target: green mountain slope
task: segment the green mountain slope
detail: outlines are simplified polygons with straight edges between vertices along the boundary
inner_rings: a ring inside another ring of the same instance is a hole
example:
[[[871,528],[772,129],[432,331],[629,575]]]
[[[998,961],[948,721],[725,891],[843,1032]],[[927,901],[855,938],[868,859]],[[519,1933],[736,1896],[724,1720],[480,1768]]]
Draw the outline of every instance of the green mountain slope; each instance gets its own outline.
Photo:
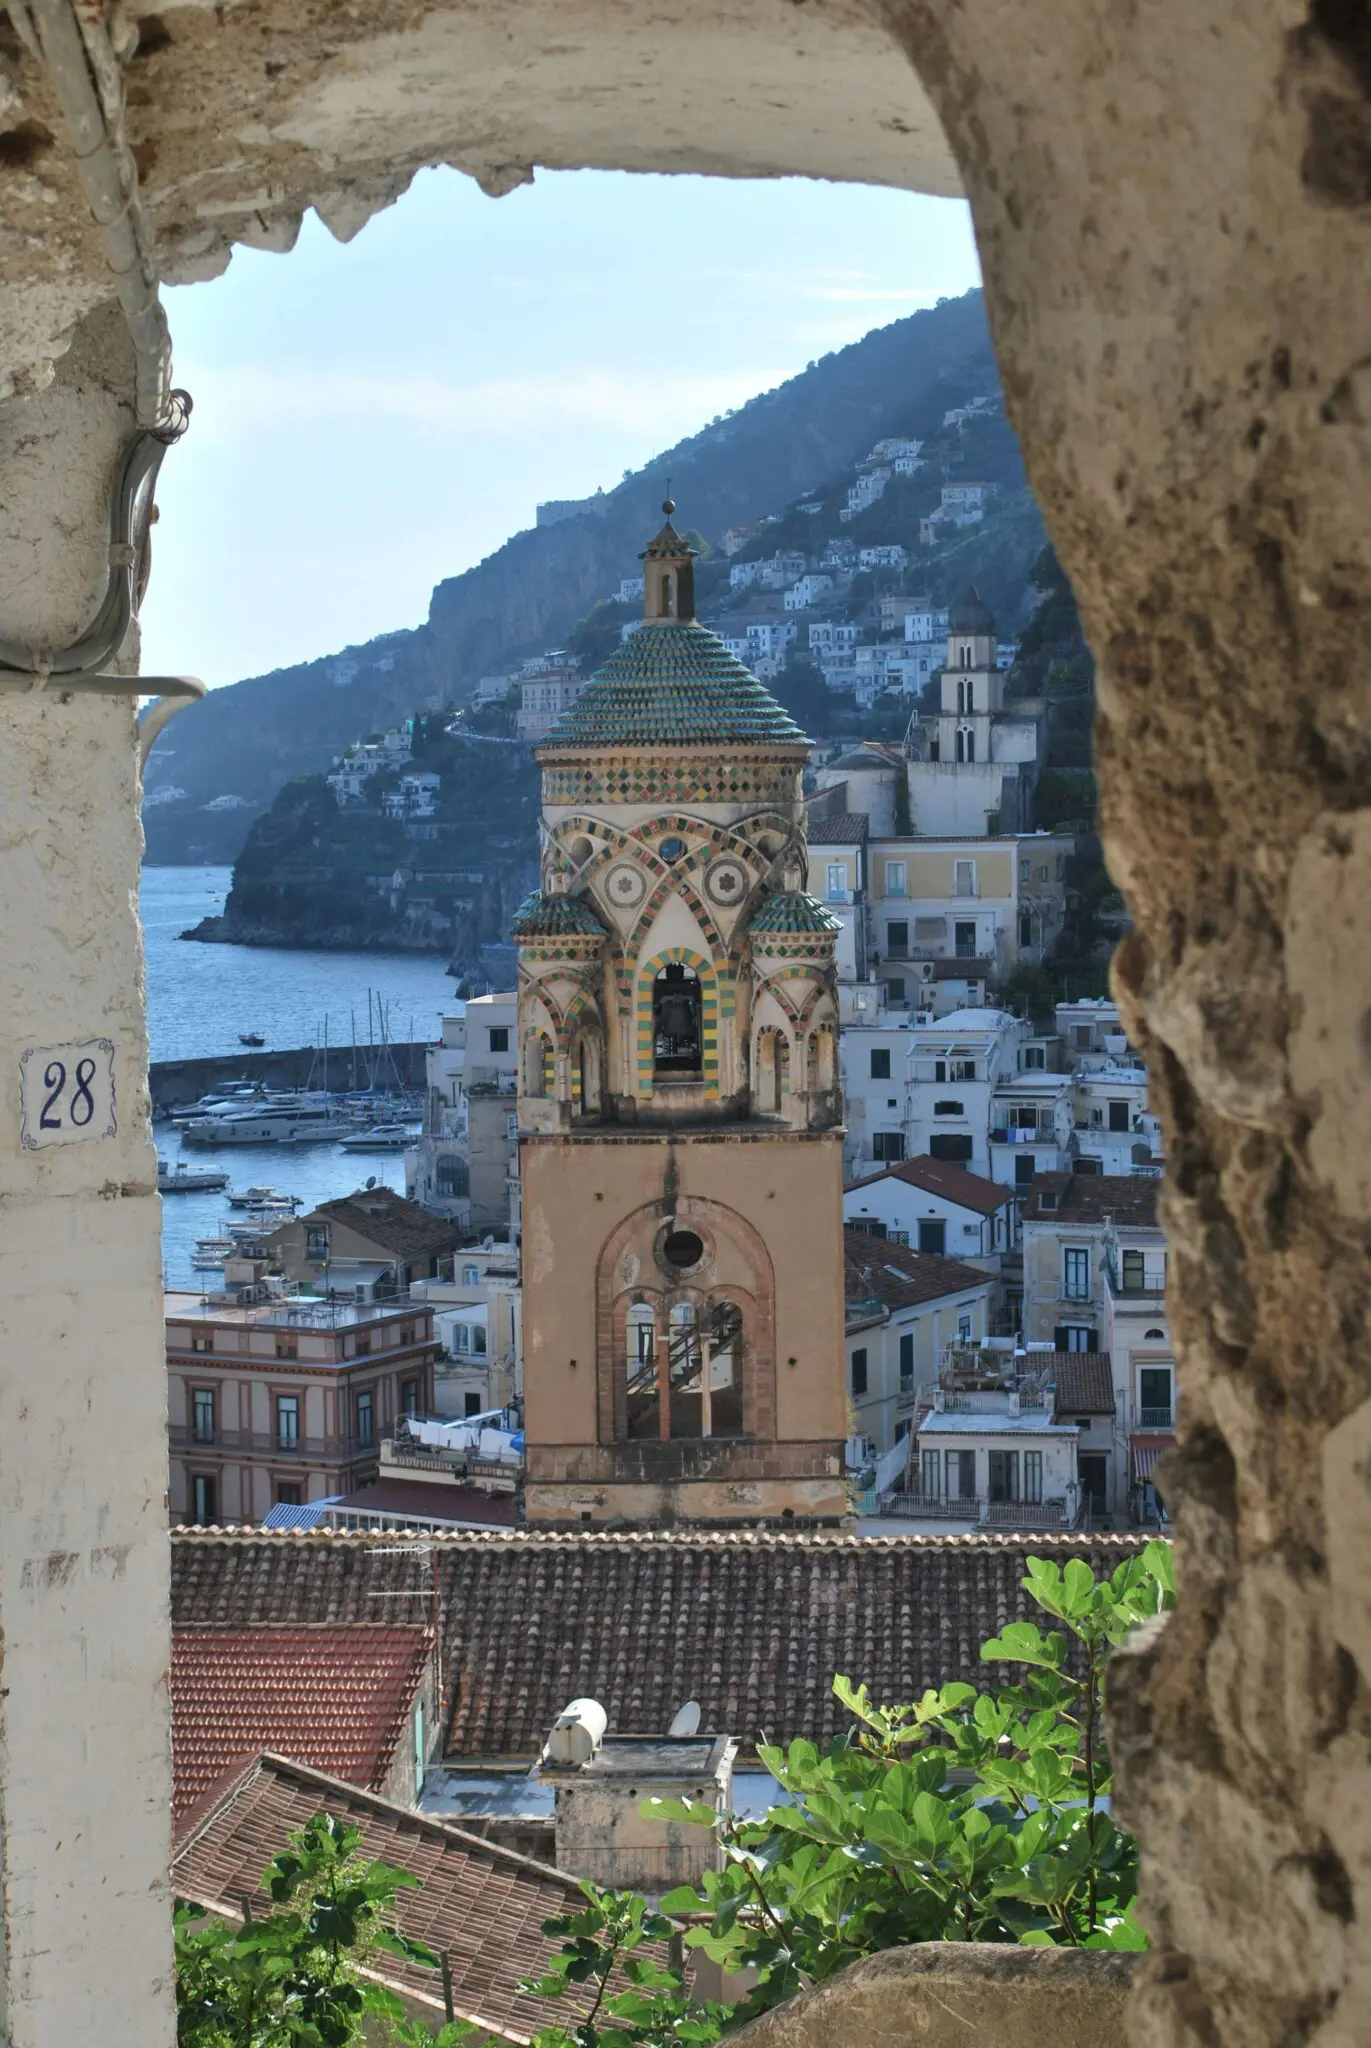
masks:
[[[668,473],[685,522],[714,543],[729,526],[753,521],[843,473],[883,436],[917,431],[968,396],[996,388],[995,367],[979,291],[875,331],[669,450],[571,520],[517,534],[478,566],[435,587],[426,623],[336,654],[225,687],[179,717],[151,755],[144,820],[149,862],[226,862],[235,859],[253,819],[268,809],[291,776],[324,772],[346,745],[424,705],[462,701],[483,673],[498,672],[537,650],[563,642],[589,609],[633,569]]]

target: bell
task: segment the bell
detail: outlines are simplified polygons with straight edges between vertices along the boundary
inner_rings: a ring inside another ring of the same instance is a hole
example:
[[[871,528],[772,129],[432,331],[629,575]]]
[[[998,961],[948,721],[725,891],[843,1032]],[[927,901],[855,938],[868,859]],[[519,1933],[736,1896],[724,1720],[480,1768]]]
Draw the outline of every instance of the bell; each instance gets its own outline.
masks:
[[[658,1006],[658,1031],[660,1035],[673,1038],[693,1038],[696,1031],[696,1012],[694,1003],[684,994],[670,993],[663,997]]]

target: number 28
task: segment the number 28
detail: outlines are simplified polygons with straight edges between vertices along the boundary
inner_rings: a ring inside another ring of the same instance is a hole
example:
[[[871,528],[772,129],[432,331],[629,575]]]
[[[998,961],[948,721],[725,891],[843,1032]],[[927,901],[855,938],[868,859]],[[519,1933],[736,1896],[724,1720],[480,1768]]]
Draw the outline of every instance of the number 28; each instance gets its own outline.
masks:
[[[91,1085],[96,1073],[96,1062],[87,1056],[77,1062],[68,1094],[68,1071],[65,1063],[58,1059],[50,1060],[44,1072],[44,1085],[48,1090],[40,1112],[39,1129],[61,1130],[65,1123],[78,1128],[90,1124],[96,1110]]]

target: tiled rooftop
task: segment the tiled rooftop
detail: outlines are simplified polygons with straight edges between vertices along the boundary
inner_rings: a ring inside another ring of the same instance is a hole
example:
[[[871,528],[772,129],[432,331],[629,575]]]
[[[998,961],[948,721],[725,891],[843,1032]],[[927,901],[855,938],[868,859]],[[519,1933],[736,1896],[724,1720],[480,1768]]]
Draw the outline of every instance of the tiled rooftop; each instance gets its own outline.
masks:
[[[245,1896],[269,1905],[260,1887],[263,1870],[291,1833],[322,1810],[362,1829],[362,1854],[420,1879],[419,1886],[398,1892],[393,1922],[402,1932],[450,1960],[455,2013],[499,2030],[502,2038],[525,2041],[560,2012],[581,2019],[589,2008],[590,1994],[575,1990],[557,2008],[519,1992],[520,1978],[543,1974],[561,1945],[542,1933],[543,1920],[585,1903],[573,1879],[451,1825],[401,1808],[273,1754],[257,1756],[194,1821],[178,1843],[171,1874],[175,1892],[239,1917]],[[440,1972],[382,1953],[374,1959],[374,1972],[396,1987],[434,2003],[434,2024],[442,2024],[443,1987]]]
[[[992,1215],[1012,1201],[1014,1190],[973,1173],[957,1162],[937,1160],[925,1155],[894,1163],[849,1184],[849,1190],[873,1186],[891,1177],[984,1215]]]
[[[539,750],[649,745],[756,746],[807,749],[809,740],[760,681],[706,628],[694,622],[643,625],[614,651],[540,745]]]
[[[422,1626],[281,1627],[176,1627],[173,1632],[171,1687],[175,1816],[185,1815],[234,1765],[265,1748],[280,1750],[347,1782],[374,1789],[384,1781],[419,1690],[433,1641]]]
[[[454,1250],[461,1242],[462,1232],[454,1225],[431,1214],[419,1204],[385,1187],[359,1190],[351,1196],[323,1202],[301,1221],[320,1219],[344,1225],[365,1240],[403,1258],[439,1256]]]
[[[857,1302],[873,1296],[889,1309],[903,1308],[971,1288],[985,1288],[989,1275],[968,1264],[895,1244],[848,1225],[844,1230],[844,1251],[847,1300]]]
[[[545,894],[535,891],[527,896],[516,911],[510,925],[510,935],[515,938],[542,936],[586,936],[601,938],[605,937],[605,928],[585,898],[563,894]]]
[[[866,813],[841,812],[829,816],[808,818],[807,837],[809,845],[836,845],[865,843],[868,835],[869,819]]]
[[[379,1606],[390,1623],[423,1624],[431,1602],[430,1557],[436,1565],[444,1617],[444,1666],[452,1712],[449,1753],[466,1759],[536,1755],[558,1713],[574,1697],[598,1698],[614,1731],[664,1731],[683,1700],[700,1700],[704,1729],[737,1735],[745,1745],[803,1735],[822,1744],[848,1722],[830,1689],[835,1672],[866,1680],[879,1700],[908,1700],[954,1677],[991,1685],[1011,1675],[980,1662],[979,1644],[1008,1621],[1037,1615],[1021,1585],[1027,1556],[1083,1557],[1101,1572],[1137,1551],[1143,1538],[1097,1534],[886,1538],[758,1532],[441,1534],[412,1545],[403,1537],[183,1529],[172,1538],[173,1615],[176,1622],[343,1624],[374,1619]]]
[[[1032,1362],[1034,1369],[1053,1379],[1056,1387],[1056,1409],[1059,1415],[1114,1415],[1115,1409],[1111,1357],[1106,1353],[1086,1352],[1033,1353]]]
[[[1025,1221],[1064,1222],[1075,1225],[1112,1219],[1119,1224],[1156,1228],[1160,1182],[1152,1178],[1132,1175],[1118,1176],[1064,1173],[1044,1173],[1037,1176],[1024,1210]],[[1049,1197],[1049,1206],[1044,1206],[1044,1193]]]
[[[841,920],[828,911],[820,901],[811,895],[796,891],[780,891],[763,897],[749,919],[749,928],[755,932],[832,933],[841,930]]]

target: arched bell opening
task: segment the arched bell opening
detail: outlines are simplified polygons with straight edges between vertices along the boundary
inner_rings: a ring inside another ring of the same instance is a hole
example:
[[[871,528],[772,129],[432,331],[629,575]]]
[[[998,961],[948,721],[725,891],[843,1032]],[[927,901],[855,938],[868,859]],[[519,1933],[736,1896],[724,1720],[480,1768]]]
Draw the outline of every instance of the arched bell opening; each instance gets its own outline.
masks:
[[[658,970],[653,983],[653,1069],[657,1076],[694,1077],[701,1075],[703,1058],[702,997],[699,979],[694,969],[682,963],[671,963]]]
[[[577,1117],[590,1118],[599,1116],[601,1100],[601,1063],[598,1035],[585,1030],[574,1039],[571,1054],[571,1087],[573,1112]]]

